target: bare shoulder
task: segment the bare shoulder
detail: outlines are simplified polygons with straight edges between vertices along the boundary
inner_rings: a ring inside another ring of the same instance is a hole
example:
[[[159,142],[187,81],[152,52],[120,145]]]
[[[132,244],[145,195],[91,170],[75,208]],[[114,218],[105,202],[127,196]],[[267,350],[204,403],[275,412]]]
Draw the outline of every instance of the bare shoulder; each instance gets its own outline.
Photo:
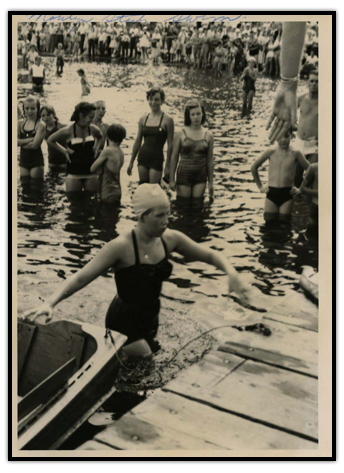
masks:
[[[149,114],[150,113],[146,113],[142,116],[141,117],[139,121],[139,124],[143,125],[147,118],[148,118]]]
[[[37,123],[37,129],[39,129],[39,128],[43,130],[47,129],[46,128],[46,124],[41,120],[40,119]]]
[[[164,112],[164,122],[165,120],[167,124],[171,124],[174,123],[173,118],[171,116]]]
[[[107,247],[111,250],[117,251],[121,254],[125,254],[128,250],[132,248],[132,239],[131,232],[126,232],[121,235],[107,243]]]
[[[178,231],[169,229],[168,230],[167,228],[162,237],[166,244],[169,253],[173,252],[178,243],[179,242],[180,242],[183,237],[182,233]]]

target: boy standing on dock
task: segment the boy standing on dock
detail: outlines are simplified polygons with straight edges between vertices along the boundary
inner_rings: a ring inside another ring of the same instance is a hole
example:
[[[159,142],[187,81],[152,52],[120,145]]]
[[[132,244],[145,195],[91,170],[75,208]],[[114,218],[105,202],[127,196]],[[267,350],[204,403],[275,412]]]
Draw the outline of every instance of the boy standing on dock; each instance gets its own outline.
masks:
[[[288,131],[282,139],[278,143],[278,147],[274,149],[270,149],[263,153],[261,157],[257,159],[251,168],[254,180],[258,187],[261,193],[266,193],[264,217],[265,221],[280,220],[290,222],[293,205],[295,197],[300,194],[300,190],[293,186],[297,163],[304,170],[308,169],[309,164],[301,152],[290,148],[291,131]],[[266,160],[269,160],[269,169],[268,186],[262,184],[258,172],[258,170]]]

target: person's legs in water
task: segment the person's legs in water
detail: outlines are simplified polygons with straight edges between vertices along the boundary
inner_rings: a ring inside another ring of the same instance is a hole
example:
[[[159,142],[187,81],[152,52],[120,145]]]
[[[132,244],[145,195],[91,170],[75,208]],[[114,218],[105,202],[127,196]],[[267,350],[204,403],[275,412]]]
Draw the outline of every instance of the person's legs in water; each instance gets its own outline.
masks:
[[[192,188],[192,198],[193,200],[198,199],[203,199],[205,193],[206,187],[206,183],[201,183],[194,185]]]
[[[98,191],[98,177],[96,176],[90,178],[85,180],[84,189],[86,192],[95,193]]]
[[[285,202],[279,209],[279,220],[285,223],[291,224],[292,214],[293,207],[294,203],[294,200],[292,200]]]
[[[244,118],[247,114],[247,101],[248,95],[246,91],[244,91],[243,94],[242,98],[243,102],[242,111],[241,117]]]
[[[78,179],[70,178],[68,175],[65,181],[66,189],[67,194],[68,193],[79,192],[83,190],[83,181],[80,179]]]
[[[149,183],[154,184],[160,184],[162,175],[162,172],[158,171],[154,169],[149,169]]]
[[[277,205],[272,202],[268,199],[265,200],[264,215],[264,219],[268,224],[268,222],[277,221],[279,216],[279,209]]]
[[[39,166],[30,170],[30,177],[34,179],[43,179],[44,175],[44,168],[43,166]]]
[[[251,113],[252,109],[253,100],[255,93],[255,92],[251,90],[248,94],[247,99],[247,114],[249,115]]]
[[[149,183],[149,168],[140,165],[138,166],[139,178],[139,184]]]
[[[179,198],[186,199],[190,199],[192,196],[192,187],[190,186],[181,185],[177,185],[177,189],[176,187],[177,193],[177,197]]]

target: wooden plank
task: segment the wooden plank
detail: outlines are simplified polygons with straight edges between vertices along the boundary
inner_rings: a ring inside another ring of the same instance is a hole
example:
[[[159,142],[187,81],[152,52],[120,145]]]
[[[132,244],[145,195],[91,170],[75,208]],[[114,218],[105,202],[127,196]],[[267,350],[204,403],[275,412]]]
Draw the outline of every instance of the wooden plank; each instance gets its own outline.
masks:
[[[162,427],[140,419],[134,413],[128,413],[120,419],[95,436],[94,440],[105,444],[113,448],[121,450],[224,450],[223,447],[210,443],[202,439],[180,432],[176,434],[175,430],[164,426]]]
[[[299,366],[299,370],[306,374],[318,377],[318,334],[315,332],[292,326],[283,323],[272,321],[264,321],[264,324],[272,330],[271,336],[265,336],[259,333],[246,331],[233,331],[232,335],[228,341],[238,343],[254,349],[259,349],[273,352],[282,356],[294,358],[300,360],[302,364]]]
[[[283,303],[276,306],[266,314],[265,313],[264,318],[280,321],[308,329],[318,331],[318,307],[311,301],[307,298],[303,292],[294,292],[284,300]]]
[[[298,437],[242,418],[213,408],[175,394],[158,390],[149,399],[135,407],[132,412],[139,418],[150,423],[175,430],[175,438],[179,438],[180,433],[191,435],[228,449],[268,449],[284,449],[306,450],[317,448],[317,444]]]
[[[73,332],[70,336],[70,340],[68,350],[68,355],[71,357],[75,358],[76,361],[75,366],[75,371],[76,371],[80,368],[82,358],[83,350],[85,342],[85,337],[74,333]]]
[[[248,359],[264,363],[281,368],[287,369],[302,374],[310,375],[307,366],[303,361],[294,357],[283,355],[269,350],[265,350],[257,348],[253,348],[249,346],[229,341],[222,345],[217,349],[220,351],[236,355]]]
[[[117,450],[105,444],[101,443],[97,441],[92,440],[85,443],[78,447],[76,450],[80,450],[99,451],[112,451]]]
[[[317,440],[318,435],[317,416],[317,396],[318,384],[316,379],[253,361],[244,361],[237,369],[213,386],[209,383],[208,374],[204,372],[203,377],[199,377],[198,386],[187,381],[188,373],[193,367],[181,376],[166,385],[163,390],[181,395],[236,414],[248,419],[297,435],[309,440]]]
[[[75,358],[73,358],[65,364],[37,386],[20,401],[18,405],[18,419],[20,420],[39,405],[45,403],[53,393],[63,386],[72,375],[75,367]]]
[[[20,322],[18,322],[18,380],[20,375],[26,359],[36,328],[34,326]]]

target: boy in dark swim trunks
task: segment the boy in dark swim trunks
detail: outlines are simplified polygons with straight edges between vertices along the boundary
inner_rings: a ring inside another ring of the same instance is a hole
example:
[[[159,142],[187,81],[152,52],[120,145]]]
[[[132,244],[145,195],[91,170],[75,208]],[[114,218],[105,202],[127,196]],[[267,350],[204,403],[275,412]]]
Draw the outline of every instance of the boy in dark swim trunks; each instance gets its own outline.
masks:
[[[300,151],[296,151],[290,147],[291,131],[288,131],[282,139],[278,143],[278,147],[274,149],[270,149],[264,152],[261,157],[257,159],[251,168],[254,180],[258,187],[261,193],[266,193],[264,217],[265,221],[277,220],[290,221],[295,197],[300,194],[300,190],[293,186],[295,176],[296,166],[298,163],[303,169],[307,170],[310,165]],[[262,184],[257,170],[263,165],[263,163],[269,159],[269,167],[268,186]]]
[[[35,63],[31,66],[30,73],[30,79],[32,83],[32,90],[33,92],[42,93],[43,91],[43,86],[45,79],[45,69],[40,56],[35,57]]]

